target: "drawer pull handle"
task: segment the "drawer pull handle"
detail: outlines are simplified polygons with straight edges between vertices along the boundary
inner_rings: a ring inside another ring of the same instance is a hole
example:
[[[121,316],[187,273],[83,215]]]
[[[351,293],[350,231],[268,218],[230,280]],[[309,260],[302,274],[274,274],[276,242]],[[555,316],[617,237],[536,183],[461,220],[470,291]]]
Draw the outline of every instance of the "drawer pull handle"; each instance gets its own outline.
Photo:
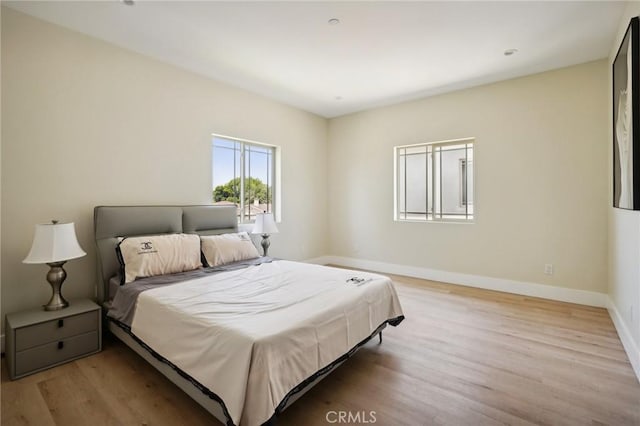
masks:
[[[58,328],[62,328],[64,325],[64,321],[63,319],[59,319],[58,322]]]
[[[57,347],[59,348],[57,349],[62,349],[64,347],[64,343],[63,341],[59,341]]]

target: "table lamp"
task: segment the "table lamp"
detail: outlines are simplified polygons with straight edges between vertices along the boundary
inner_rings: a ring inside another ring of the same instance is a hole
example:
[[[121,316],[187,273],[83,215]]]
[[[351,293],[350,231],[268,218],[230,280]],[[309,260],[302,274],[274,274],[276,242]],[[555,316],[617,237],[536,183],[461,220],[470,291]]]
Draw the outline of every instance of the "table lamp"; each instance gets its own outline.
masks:
[[[279,233],[272,213],[263,213],[257,215],[254,226],[252,232],[254,234],[262,234],[262,240],[261,244],[263,248],[263,256],[268,256],[268,249],[270,245],[269,236],[270,234]]]
[[[63,267],[67,260],[78,258],[86,255],[78,243],[73,222],[60,224],[54,219],[52,223],[44,224],[37,224],[35,228],[35,234],[30,252],[22,263],[31,264],[41,264],[45,263],[51,267],[47,275],[47,280],[52,288],[52,296],[48,303],[44,306],[44,310],[48,311],[52,311],[66,308],[69,304],[63,297],[61,293],[61,287],[67,275]]]

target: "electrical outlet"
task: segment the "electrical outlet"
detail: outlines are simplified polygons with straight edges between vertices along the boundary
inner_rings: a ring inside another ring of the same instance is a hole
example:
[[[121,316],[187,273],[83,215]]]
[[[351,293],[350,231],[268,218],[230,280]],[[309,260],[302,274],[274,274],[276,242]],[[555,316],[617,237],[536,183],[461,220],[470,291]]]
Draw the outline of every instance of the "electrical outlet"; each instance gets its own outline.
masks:
[[[545,264],[544,269],[544,273],[547,275],[553,275],[553,264]]]

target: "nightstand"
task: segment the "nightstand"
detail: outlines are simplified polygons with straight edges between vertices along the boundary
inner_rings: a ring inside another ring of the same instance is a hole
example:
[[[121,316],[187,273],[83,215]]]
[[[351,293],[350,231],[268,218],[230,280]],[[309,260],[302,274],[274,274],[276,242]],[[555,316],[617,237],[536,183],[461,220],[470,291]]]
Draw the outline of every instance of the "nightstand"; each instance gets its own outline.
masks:
[[[55,311],[45,311],[41,308],[6,315],[6,356],[11,379],[15,379],[82,357],[101,351],[101,307],[89,300],[77,300],[71,302],[68,308]]]

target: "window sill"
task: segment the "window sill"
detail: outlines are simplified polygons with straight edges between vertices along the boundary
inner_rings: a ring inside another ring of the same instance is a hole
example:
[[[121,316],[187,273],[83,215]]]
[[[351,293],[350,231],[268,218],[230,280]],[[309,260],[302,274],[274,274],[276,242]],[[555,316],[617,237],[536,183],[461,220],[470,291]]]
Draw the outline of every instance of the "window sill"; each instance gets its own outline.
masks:
[[[409,219],[405,220],[399,219],[394,219],[394,222],[399,223],[415,223],[438,224],[453,224],[468,225],[472,225],[476,223],[475,220],[428,220],[430,221],[423,220],[413,220]]]

